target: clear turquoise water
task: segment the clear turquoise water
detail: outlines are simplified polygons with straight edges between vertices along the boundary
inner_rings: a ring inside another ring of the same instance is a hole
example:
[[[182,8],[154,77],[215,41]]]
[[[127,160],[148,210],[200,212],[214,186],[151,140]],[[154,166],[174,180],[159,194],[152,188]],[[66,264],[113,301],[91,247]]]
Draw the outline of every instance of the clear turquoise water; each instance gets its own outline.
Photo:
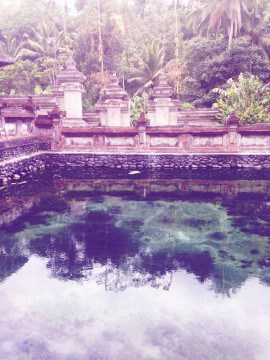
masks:
[[[127,177],[126,179],[51,179],[16,185],[0,191],[0,359],[6,359],[171,359],[270,359],[270,180],[214,180],[148,179]]]

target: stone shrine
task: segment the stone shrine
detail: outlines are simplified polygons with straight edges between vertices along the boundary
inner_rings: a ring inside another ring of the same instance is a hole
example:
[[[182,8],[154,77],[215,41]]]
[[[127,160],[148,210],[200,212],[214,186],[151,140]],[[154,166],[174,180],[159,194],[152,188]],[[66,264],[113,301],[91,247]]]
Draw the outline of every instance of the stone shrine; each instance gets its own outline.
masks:
[[[177,126],[177,119],[178,111],[180,107],[180,102],[178,99],[174,99],[174,93],[172,87],[168,84],[166,75],[164,71],[161,71],[159,79],[159,84],[155,87],[154,87],[152,92],[148,98],[148,105],[147,110],[148,118],[150,122],[150,126]]]
[[[111,76],[111,83],[105,88],[103,90],[95,106],[100,115],[100,121],[102,126],[117,126],[126,127],[130,126],[130,99],[126,91],[119,86],[119,81],[115,73]]]
[[[61,96],[59,96],[58,103],[61,110],[66,112],[66,116],[63,120],[63,125],[65,126],[72,127],[85,126],[85,122],[83,121],[82,110],[82,101],[83,83],[87,77],[77,70],[75,62],[71,56],[70,56],[66,62],[66,67],[57,77],[58,89],[54,89],[54,93],[58,91],[63,92],[63,102],[61,102]]]

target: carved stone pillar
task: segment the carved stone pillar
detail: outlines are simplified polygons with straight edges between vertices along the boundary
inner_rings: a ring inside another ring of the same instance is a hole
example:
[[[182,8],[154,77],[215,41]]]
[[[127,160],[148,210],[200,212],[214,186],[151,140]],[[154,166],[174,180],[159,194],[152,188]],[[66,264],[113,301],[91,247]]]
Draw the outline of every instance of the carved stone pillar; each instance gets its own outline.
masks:
[[[103,90],[96,104],[95,103],[96,110],[100,113],[101,125],[105,126],[126,127],[130,126],[130,109],[129,102],[130,104],[130,99],[126,91],[121,88],[118,83],[118,79],[115,73],[111,76],[111,83],[105,88]]]
[[[58,75],[57,80],[59,86],[58,91],[63,91],[64,109],[60,109],[66,112],[66,118],[63,119],[63,125],[71,127],[82,126],[86,125],[82,118],[82,97],[83,87],[82,83],[85,81],[86,77],[80,72],[76,68],[75,62],[70,55],[70,57],[66,62],[66,68]]]
[[[141,113],[141,114],[138,120],[137,121],[136,125],[138,130],[138,146],[141,147],[146,147],[146,131],[148,124],[148,118],[147,120],[144,113]]]
[[[238,146],[238,129],[240,122],[240,120],[236,115],[234,110],[231,115],[227,118],[226,123],[226,124],[228,128],[228,137],[227,146],[230,148],[237,148]]]
[[[168,84],[166,74],[162,71],[159,78],[159,84],[155,87],[154,87],[152,92],[148,98],[148,103],[147,112],[150,123],[150,126],[173,126],[177,125],[177,116],[180,105],[180,101],[177,99],[175,97],[172,87]]]
[[[57,104],[59,108],[63,111],[65,111],[65,106],[64,97],[63,86],[61,85],[55,85],[51,87],[51,91],[53,96],[55,97],[56,101]]]
[[[52,121],[53,131],[53,142],[52,146],[54,150],[58,150],[61,149],[62,145],[61,128],[62,130],[62,118],[66,115],[59,107],[55,106],[52,110],[48,112],[48,118]]]

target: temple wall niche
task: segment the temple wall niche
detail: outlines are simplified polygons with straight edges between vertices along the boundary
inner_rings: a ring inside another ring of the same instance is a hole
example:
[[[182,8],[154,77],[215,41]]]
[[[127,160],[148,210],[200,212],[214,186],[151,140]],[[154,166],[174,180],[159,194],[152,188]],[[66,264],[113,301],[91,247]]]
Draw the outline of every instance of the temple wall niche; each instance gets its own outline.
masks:
[[[269,146],[270,144],[270,140],[269,136],[248,136],[244,135],[246,136],[241,136],[241,145],[246,146]]]
[[[220,136],[209,136],[193,135],[192,140],[192,145],[197,147],[204,146],[222,146],[223,144],[223,138]]]
[[[178,137],[168,137],[170,136],[164,137],[157,137],[151,136],[150,141],[150,146],[153,147],[157,146],[158,147],[177,147],[179,142]]]
[[[115,136],[108,136],[106,140],[107,145],[110,146],[134,146],[135,144],[135,138],[133,137],[127,137],[123,136],[119,137]]]
[[[85,137],[87,138],[81,137],[67,137],[66,140],[66,145],[69,146],[76,146],[80,147],[83,146],[88,146],[93,147],[94,143],[93,137]]]

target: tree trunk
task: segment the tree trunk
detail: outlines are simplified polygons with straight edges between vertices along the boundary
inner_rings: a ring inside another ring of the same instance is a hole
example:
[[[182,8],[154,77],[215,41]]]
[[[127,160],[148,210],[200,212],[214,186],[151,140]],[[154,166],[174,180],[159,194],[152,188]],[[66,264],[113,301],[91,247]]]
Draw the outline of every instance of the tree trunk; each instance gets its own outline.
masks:
[[[98,0],[98,15],[99,33],[99,43],[98,47],[99,53],[99,58],[101,65],[101,72],[103,78],[104,72],[104,62],[103,45],[102,37],[101,24],[101,17],[100,4],[100,0]]]

